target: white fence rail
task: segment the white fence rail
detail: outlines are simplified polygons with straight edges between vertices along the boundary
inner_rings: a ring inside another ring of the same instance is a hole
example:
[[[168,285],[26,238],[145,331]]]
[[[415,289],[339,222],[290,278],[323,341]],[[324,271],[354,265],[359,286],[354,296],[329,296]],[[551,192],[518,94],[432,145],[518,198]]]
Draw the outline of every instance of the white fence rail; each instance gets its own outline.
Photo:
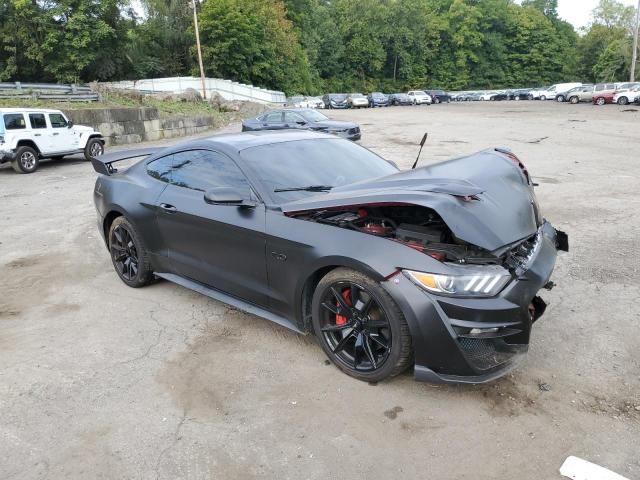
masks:
[[[216,92],[226,100],[251,101],[261,103],[286,103],[286,97],[283,92],[264,89],[257,87],[227,80],[212,78],[205,78],[205,88],[208,99]],[[135,90],[145,94],[162,93],[181,93],[188,89],[193,89],[199,92],[202,91],[201,79],[197,77],[171,77],[169,78],[145,79],[134,81],[107,82],[102,84],[114,88],[128,90]]]

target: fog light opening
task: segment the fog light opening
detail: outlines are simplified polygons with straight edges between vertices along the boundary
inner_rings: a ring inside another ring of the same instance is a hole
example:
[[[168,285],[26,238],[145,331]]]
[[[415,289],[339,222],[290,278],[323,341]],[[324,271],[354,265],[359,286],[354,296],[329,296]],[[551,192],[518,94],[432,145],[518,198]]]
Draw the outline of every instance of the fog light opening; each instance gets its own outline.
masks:
[[[476,336],[488,333],[494,333],[498,332],[499,328],[495,327],[496,328],[472,328],[468,333],[469,336]]]

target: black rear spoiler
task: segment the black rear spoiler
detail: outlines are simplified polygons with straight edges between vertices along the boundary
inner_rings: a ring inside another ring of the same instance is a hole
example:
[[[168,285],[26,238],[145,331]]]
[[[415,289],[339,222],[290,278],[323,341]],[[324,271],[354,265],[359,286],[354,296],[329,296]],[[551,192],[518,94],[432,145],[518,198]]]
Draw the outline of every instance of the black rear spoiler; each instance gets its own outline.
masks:
[[[110,175],[118,171],[111,165],[116,162],[139,157],[144,157],[152,155],[166,147],[155,147],[153,148],[146,148],[132,149],[109,153],[96,157],[92,157],[91,160],[94,170],[98,173],[105,175]]]

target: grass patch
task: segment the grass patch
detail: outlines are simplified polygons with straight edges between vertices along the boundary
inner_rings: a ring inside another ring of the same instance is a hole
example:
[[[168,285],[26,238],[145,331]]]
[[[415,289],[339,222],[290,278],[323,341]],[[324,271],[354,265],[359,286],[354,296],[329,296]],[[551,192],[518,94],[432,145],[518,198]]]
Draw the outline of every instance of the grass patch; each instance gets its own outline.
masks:
[[[199,115],[227,117],[227,112],[222,112],[205,101],[194,102],[171,100],[164,100],[142,95],[138,97],[109,93],[104,95],[101,102],[90,102],[72,101],[62,102],[27,99],[0,99],[0,108],[46,108],[62,110],[94,109],[107,108],[135,108],[146,107],[157,108],[161,117],[180,116],[190,116]]]

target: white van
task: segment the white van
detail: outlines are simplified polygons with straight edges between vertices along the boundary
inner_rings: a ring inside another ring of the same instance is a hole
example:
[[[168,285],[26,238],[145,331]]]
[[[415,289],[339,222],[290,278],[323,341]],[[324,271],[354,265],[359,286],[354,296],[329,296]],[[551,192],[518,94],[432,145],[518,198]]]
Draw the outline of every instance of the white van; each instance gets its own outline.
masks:
[[[538,92],[538,98],[541,100],[554,100],[558,94],[566,92],[572,88],[582,86],[583,84],[579,82],[573,82],[569,83],[561,83],[550,86],[548,89]]]

